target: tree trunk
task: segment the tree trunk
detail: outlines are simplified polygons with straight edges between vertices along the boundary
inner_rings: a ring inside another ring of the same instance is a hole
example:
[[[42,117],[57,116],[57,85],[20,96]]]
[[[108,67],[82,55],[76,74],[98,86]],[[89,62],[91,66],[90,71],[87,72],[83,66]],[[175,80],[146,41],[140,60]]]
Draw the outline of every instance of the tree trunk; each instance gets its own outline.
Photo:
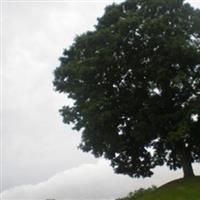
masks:
[[[187,147],[183,147],[181,153],[180,158],[181,156],[181,162],[183,170],[184,178],[189,177],[193,177],[194,175],[193,169],[192,166],[192,162],[191,153]]]

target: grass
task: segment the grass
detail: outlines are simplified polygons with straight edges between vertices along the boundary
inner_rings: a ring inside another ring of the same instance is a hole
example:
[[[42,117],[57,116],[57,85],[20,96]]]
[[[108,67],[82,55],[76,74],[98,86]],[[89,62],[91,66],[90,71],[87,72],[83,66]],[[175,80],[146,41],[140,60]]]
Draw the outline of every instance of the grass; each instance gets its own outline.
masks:
[[[200,176],[196,176],[196,177],[180,179],[170,182],[156,189],[151,190],[153,189],[147,190],[146,193],[144,189],[144,191],[141,195],[137,196],[138,195],[134,196],[134,192],[133,195],[128,197],[123,198],[120,200],[200,200]],[[137,190],[136,192],[135,194],[137,194]]]

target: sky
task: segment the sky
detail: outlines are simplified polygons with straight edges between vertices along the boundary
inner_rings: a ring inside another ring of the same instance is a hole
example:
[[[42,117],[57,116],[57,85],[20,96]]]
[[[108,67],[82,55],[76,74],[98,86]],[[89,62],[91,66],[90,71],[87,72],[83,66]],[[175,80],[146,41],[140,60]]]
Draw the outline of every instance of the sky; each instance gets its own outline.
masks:
[[[2,171],[1,176],[1,200],[14,200],[18,199],[23,200],[43,200],[46,198],[52,198],[70,200],[82,200],[86,199],[109,200],[123,196],[130,192],[141,187],[148,187],[152,185],[161,185],[169,181],[182,176],[182,171],[173,172],[164,167],[155,169],[155,175],[150,179],[133,179],[127,176],[119,175],[114,174],[109,162],[103,159],[96,159],[91,155],[83,152],[77,148],[80,142],[80,134],[72,129],[71,127],[62,123],[62,118],[57,111],[64,105],[73,103],[64,95],[55,92],[52,85],[53,77],[53,71],[59,64],[58,58],[62,55],[63,49],[69,47],[72,43],[75,36],[89,30],[93,30],[94,26],[97,22],[96,18],[103,15],[105,6],[113,2],[123,2],[119,0],[55,1],[40,0],[34,1],[27,1],[8,0],[1,2],[2,30],[2,39],[1,47],[2,51],[1,70],[1,84],[1,98],[2,102],[1,107],[2,124],[1,129],[1,167]],[[200,0],[187,0],[195,7],[200,7]],[[200,168],[195,164],[195,173],[200,175]]]

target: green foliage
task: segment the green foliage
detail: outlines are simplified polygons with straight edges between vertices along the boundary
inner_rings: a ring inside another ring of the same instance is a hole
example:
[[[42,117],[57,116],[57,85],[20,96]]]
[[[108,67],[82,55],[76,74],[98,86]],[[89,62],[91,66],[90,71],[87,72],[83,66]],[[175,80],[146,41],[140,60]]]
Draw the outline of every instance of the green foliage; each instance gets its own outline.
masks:
[[[106,8],[105,13],[98,21],[94,31],[89,31],[77,37],[71,47],[65,50],[60,60],[61,64],[55,71],[54,87],[57,91],[65,93],[75,101],[73,107],[65,106],[60,110],[64,123],[72,123],[75,129],[82,132],[82,140],[80,147],[83,151],[90,152],[98,157],[103,156],[110,160],[115,172],[126,174],[135,177],[147,177],[153,174],[152,169],[156,166],[166,164],[172,169],[183,167],[185,172],[189,175],[190,164],[195,161],[200,162],[200,122],[199,118],[200,114],[200,12],[181,0],[128,0],[118,5],[114,4]]]
[[[116,199],[117,200],[137,200],[138,198],[148,194],[153,191],[156,190],[156,186],[152,186],[152,187],[146,189],[142,188],[139,189],[133,192],[130,192],[127,197]]]

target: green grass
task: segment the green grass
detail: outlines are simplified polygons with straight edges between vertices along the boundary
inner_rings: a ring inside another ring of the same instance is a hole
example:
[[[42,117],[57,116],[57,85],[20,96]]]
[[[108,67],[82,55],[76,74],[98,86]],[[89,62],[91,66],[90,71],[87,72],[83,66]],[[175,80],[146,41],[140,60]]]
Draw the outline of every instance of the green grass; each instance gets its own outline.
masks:
[[[139,195],[141,196],[135,198],[134,196],[125,198],[123,199],[130,200],[200,200],[200,176],[197,176],[197,177],[181,179],[176,180],[168,183],[164,185],[159,188],[149,192],[149,191],[143,193],[143,195]]]

